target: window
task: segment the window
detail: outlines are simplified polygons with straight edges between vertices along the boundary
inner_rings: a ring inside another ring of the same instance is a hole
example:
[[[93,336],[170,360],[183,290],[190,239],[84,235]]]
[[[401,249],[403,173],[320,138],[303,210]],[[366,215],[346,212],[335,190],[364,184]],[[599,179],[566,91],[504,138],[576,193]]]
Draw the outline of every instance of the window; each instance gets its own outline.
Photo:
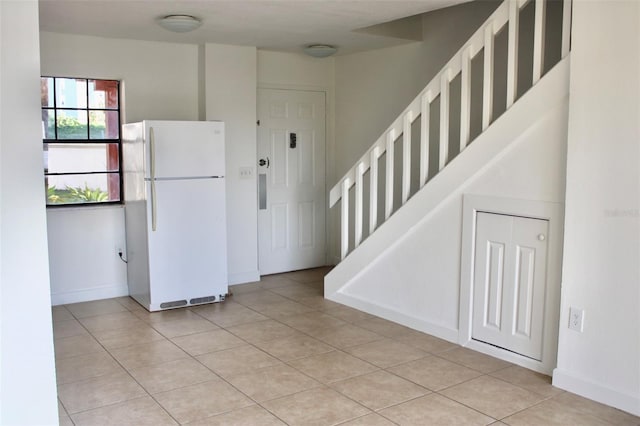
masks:
[[[70,205],[121,202],[120,145],[120,110],[119,81],[75,78],[41,77],[41,95],[45,185],[47,192],[47,205]]]

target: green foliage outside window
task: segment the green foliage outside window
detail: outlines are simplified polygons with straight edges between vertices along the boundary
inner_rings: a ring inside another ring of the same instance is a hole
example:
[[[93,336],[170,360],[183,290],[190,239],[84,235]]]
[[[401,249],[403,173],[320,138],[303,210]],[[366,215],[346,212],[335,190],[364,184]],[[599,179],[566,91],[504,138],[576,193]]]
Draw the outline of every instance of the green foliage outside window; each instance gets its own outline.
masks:
[[[54,186],[48,186],[47,191],[48,204],[61,204],[82,203],[101,202],[108,201],[108,193],[98,188],[90,188],[85,184],[84,188],[80,187],[67,187],[64,189],[59,189]]]
[[[57,132],[58,139],[87,139],[87,125],[81,122],[76,118],[73,117],[57,116]],[[91,119],[92,123],[89,127],[90,133],[92,139],[100,139],[104,138],[105,132],[105,127],[104,123],[96,123]],[[54,127],[52,116],[49,120],[48,127],[53,130]]]

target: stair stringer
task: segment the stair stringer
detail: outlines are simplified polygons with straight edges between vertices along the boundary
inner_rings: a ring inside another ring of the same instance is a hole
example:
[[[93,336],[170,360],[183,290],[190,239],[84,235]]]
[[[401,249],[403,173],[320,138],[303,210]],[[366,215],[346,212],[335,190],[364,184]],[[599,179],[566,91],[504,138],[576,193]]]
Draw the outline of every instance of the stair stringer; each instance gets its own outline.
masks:
[[[459,330],[460,269],[462,228],[462,196],[467,193],[490,196],[564,203],[569,83],[569,56],[562,60],[500,117],[465,150],[455,158],[325,277],[325,297],[329,299],[453,342],[458,342]]]

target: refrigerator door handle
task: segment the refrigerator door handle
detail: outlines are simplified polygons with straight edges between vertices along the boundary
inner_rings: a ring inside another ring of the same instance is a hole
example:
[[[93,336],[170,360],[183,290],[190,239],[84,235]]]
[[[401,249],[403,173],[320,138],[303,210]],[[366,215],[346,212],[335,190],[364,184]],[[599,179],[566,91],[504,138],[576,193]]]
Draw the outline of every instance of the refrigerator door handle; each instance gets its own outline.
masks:
[[[149,129],[150,155],[150,173],[151,195],[151,209],[152,231],[155,232],[157,228],[156,197],[155,176],[155,145],[154,130],[152,126]]]

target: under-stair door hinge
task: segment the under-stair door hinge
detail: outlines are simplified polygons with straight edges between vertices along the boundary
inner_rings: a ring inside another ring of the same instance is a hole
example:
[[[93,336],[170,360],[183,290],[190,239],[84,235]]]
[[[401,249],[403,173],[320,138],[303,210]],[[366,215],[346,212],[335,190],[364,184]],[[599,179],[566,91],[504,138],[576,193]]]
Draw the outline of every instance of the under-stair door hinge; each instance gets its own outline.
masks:
[[[260,120],[257,120],[257,126],[260,126]]]

